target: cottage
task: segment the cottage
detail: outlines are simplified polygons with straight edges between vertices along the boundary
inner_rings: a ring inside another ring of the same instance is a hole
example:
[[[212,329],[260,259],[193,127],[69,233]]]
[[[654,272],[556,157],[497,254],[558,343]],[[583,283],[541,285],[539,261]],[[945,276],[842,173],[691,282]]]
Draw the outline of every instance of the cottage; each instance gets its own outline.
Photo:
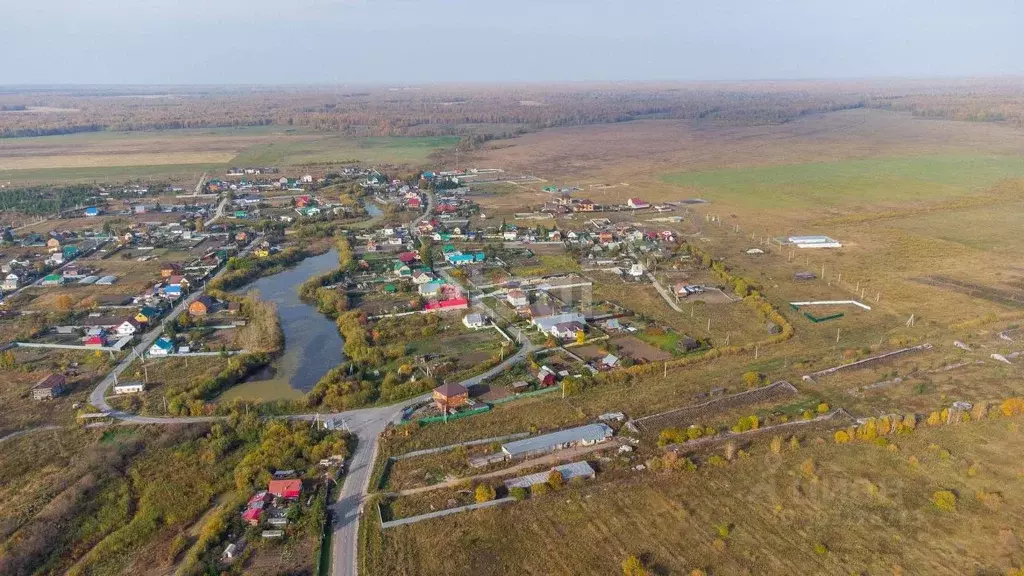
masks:
[[[557,376],[553,370],[546,366],[542,366],[537,373],[537,378],[541,387],[546,387],[554,385],[557,381]]]
[[[466,315],[463,319],[463,323],[467,328],[476,329],[484,327],[486,323],[485,318],[483,315],[476,313],[472,313]]]
[[[20,279],[18,275],[13,273],[10,273],[5,277],[2,285],[2,289],[10,291],[18,289]]]
[[[447,412],[464,404],[468,401],[469,393],[467,388],[457,383],[446,383],[434,389],[432,395],[435,404],[440,409]]]
[[[46,244],[48,251],[52,253],[57,252],[61,250],[61,241],[57,238],[52,237],[47,240]]]
[[[525,292],[519,289],[514,289],[509,291],[506,298],[509,305],[517,309],[529,306],[529,300]]]
[[[502,451],[508,458],[517,458],[535,455],[546,454],[556,450],[577,446],[587,446],[606,441],[614,435],[612,429],[605,424],[596,423],[514,441],[502,445]]]
[[[248,508],[243,512],[242,517],[245,522],[251,526],[255,526],[258,525],[264,511],[260,508]]]
[[[89,217],[95,217],[100,215],[100,210],[95,207],[87,207],[84,211],[84,216]]]
[[[422,297],[427,298],[440,296],[442,292],[443,283],[439,281],[432,281],[420,285],[418,288],[418,292]]]
[[[162,266],[160,271],[161,277],[166,278],[182,274],[182,269],[181,265],[174,263],[169,263]]]
[[[145,306],[140,309],[139,313],[135,316],[135,320],[142,324],[150,324],[160,317],[160,310],[150,307]]]
[[[45,376],[34,385],[32,389],[33,400],[48,400],[62,395],[66,392],[67,388],[66,378],[62,375],[52,373]]]
[[[207,295],[203,294],[189,305],[189,313],[193,316],[204,316],[210,313],[214,305],[214,301]]]
[[[288,479],[286,480],[273,480],[269,483],[267,491],[274,496],[291,500],[295,500],[300,497],[302,488],[302,482],[298,479]]]
[[[115,331],[119,336],[131,336],[140,331],[142,326],[139,321],[134,318],[128,318],[120,324],[116,326]]]
[[[99,333],[88,335],[83,339],[83,345],[90,347],[102,347],[106,345],[106,336],[105,332],[101,331]]]
[[[421,285],[433,281],[435,277],[429,271],[417,269],[412,272],[412,279],[414,284]]]
[[[412,272],[410,267],[400,261],[396,261],[392,267],[392,271],[394,275],[401,278],[404,277],[412,277]]]
[[[586,327],[586,321],[584,315],[576,312],[569,312],[571,313],[556,314],[538,317],[534,317],[530,322],[535,326],[543,333],[548,334],[552,334],[552,330],[556,325],[575,322],[580,324]]]
[[[559,339],[571,339],[576,337],[579,332],[585,331],[585,327],[581,322],[574,321],[558,323],[550,329],[550,335]]]
[[[645,209],[650,207],[649,203],[639,198],[629,198],[627,202],[628,207],[635,209]]]
[[[398,257],[399,261],[406,265],[411,264],[416,261],[419,257],[418,253],[410,251],[399,253]]]
[[[145,384],[142,382],[134,381],[120,384],[115,384],[113,387],[113,391],[115,395],[130,394],[145,392]]]
[[[468,308],[468,299],[464,297],[455,297],[444,300],[429,303],[423,308],[427,311],[440,311],[464,309]]]
[[[166,356],[174,352],[174,343],[170,339],[161,337],[155,341],[153,345],[149,348],[148,353],[151,356]]]
[[[589,212],[593,212],[595,209],[595,203],[588,199],[582,199],[577,202],[576,208],[578,211]]]

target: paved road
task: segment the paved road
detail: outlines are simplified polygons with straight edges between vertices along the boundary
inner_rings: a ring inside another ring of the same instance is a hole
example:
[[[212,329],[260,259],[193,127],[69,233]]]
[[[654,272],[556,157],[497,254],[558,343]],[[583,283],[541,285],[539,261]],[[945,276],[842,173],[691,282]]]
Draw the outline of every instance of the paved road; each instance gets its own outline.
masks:
[[[168,424],[194,422],[215,420],[219,418],[195,417],[163,418],[146,417],[114,410],[106,401],[106,395],[108,391],[123,371],[131,364],[138,355],[145,352],[163,332],[164,328],[162,323],[153,327],[141,337],[139,344],[133,348],[131,353],[126,355],[102,381],[90,393],[89,402],[101,411],[113,417],[123,420],[141,424],[161,423]],[[198,288],[175,306],[165,319],[171,322],[204,292],[204,288]],[[262,236],[258,234],[253,242],[240,252],[241,257],[247,255],[259,242]],[[226,267],[222,267],[211,280],[216,278],[226,272]]]

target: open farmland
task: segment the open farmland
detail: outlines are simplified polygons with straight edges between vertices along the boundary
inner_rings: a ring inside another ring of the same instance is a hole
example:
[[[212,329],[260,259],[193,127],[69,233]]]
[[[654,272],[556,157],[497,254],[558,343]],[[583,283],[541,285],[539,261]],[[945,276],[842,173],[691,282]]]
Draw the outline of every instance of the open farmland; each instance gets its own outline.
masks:
[[[284,167],[323,164],[352,163],[422,165],[435,150],[455,145],[456,137],[357,137],[330,135],[283,127],[254,127],[250,128],[141,132],[97,132],[0,140],[0,181],[22,184],[41,182],[117,181],[144,178],[162,178],[181,183],[195,182],[203,172],[215,173],[234,165],[264,165]]]
[[[698,568],[718,575],[753,571],[760,574],[815,573],[893,573],[964,574],[980,566],[999,574],[1015,563],[1021,552],[1018,527],[1024,520],[1024,508],[1010,491],[1020,489],[1020,466],[1003,455],[1021,449],[1019,435],[1006,433],[1021,424],[1017,421],[996,420],[921,431],[894,440],[898,448],[888,449],[869,443],[843,445],[811,443],[776,455],[762,448],[724,468],[703,465],[698,471],[625,476],[500,508],[385,530],[371,546],[370,574],[504,574],[613,574],[628,554],[638,555],[666,573],[685,573]],[[960,496],[955,512],[942,512],[930,500],[938,490],[951,490]],[[562,533],[589,543],[585,546],[567,546],[553,533]],[[447,554],[432,554],[443,540]]]

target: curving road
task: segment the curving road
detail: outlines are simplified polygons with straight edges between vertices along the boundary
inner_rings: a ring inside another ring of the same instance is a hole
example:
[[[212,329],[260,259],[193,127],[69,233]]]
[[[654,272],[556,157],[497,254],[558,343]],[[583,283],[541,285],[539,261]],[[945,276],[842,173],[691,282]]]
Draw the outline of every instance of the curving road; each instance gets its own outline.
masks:
[[[357,439],[356,447],[348,464],[346,476],[337,499],[331,506],[333,523],[332,542],[332,576],[358,576],[358,531],[364,503],[370,491],[369,482],[379,449],[379,437],[390,423],[400,423],[404,408],[429,400],[429,393],[393,405],[367,408],[327,414],[303,414],[284,416],[289,419],[300,420],[329,419],[351,432]],[[131,363],[138,349],[146,350],[162,334],[162,326],[156,326],[142,337],[140,344],[105,377],[90,394],[90,403],[109,416],[126,422],[138,424],[182,424],[215,421],[224,417],[155,417],[141,416],[112,409],[105,399],[107,392],[117,378]],[[525,359],[526,355],[537,348],[516,327],[508,327],[508,332],[523,343],[518,351],[498,365],[478,375],[459,382],[468,388],[478,385],[509,367]],[[202,293],[201,288],[177,305],[167,318],[172,320]],[[414,222],[420,222],[432,214],[434,207],[434,195],[429,193],[427,211]],[[473,305],[494,318],[497,314],[475,297]],[[221,216],[227,203],[226,198],[219,206],[216,214],[210,222]],[[241,255],[248,253],[260,240],[258,236]],[[451,282],[455,281],[445,272],[441,272]],[[224,268],[213,277],[224,273]]]

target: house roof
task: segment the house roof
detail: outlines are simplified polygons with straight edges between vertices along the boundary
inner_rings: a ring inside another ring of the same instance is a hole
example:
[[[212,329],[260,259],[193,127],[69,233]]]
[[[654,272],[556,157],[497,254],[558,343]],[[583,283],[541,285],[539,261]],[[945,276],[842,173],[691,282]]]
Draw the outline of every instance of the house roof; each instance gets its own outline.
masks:
[[[154,342],[153,346],[161,349],[168,350],[173,349],[173,342],[165,338],[159,338]]]
[[[50,373],[45,376],[35,384],[34,388],[45,389],[63,385],[66,381],[65,377],[61,375],[53,373]]]
[[[445,383],[433,390],[434,393],[447,398],[468,394],[468,389],[460,384],[456,383]]]
[[[208,295],[203,294],[196,299],[192,304],[201,303],[207,308],[211,307],[213,304],[213,300]]]
[[[268,486],[268,492],[275,495],[284,497],[297,496],[301,493],[302,482],[298,479],[290,479],[286,480],[271,480]]]

